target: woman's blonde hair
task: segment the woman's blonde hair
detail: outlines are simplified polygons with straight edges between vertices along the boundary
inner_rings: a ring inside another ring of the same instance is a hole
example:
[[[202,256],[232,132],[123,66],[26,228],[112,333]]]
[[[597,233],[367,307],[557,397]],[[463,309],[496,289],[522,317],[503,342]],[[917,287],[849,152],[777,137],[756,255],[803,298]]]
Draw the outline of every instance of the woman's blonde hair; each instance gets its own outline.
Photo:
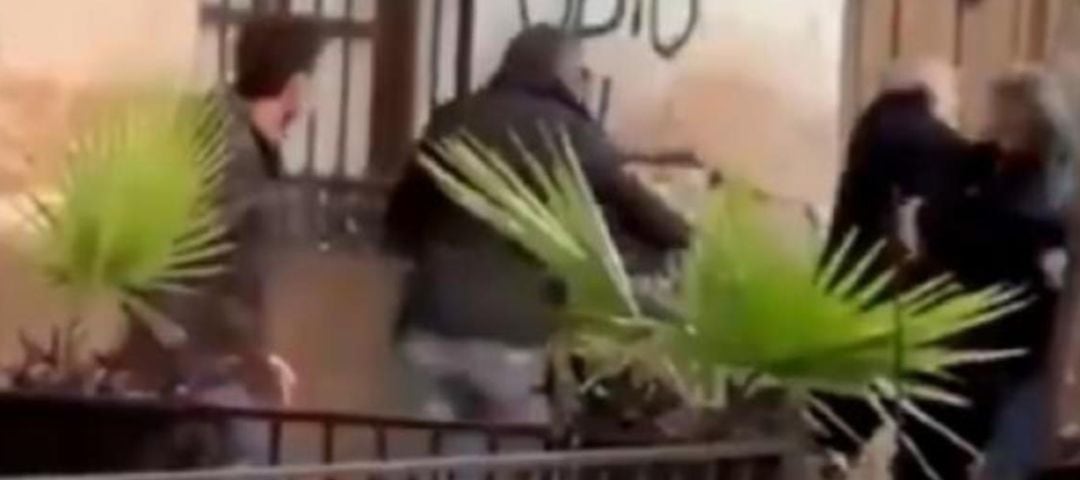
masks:
[[[1012,68],[1006,73],[993,80],[990,87],[991,101],[1008,102],[1020,105],[1029,111],[1025,134],[1036,143],[1035,147],[1044,151],[1050,148],[1056,137],[1050,102],[1054,102],[1056,97],[1053,93],[1054,86],[1047,72],[1036,66],[1020,65]]]
[[[991,86],[992,99],[1018,102],[1029,110],[1027,134],[1040,155],[1044,156],[1045,206],[1053,210],[1063,208],[1067,199],[1072,196],[1074,189],[1074,148],[1076,132],[1075,122],[1070,114],[1064,93],[1055,76],[1043,68],[1027,65],[1015,67],[994,81]]]

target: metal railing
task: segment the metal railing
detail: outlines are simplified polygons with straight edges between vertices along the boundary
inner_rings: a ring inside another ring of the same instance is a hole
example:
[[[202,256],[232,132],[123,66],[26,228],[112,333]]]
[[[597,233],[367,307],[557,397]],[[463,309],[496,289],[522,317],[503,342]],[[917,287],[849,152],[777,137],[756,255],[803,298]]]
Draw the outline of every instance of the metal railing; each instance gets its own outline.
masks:
[[[343,460],[366,460],[381,461],[413,457],[434,457],[464,453],[495,454],[521,450],[542,451],[556,445],[545,425],[432,420],[404,417],[323,411],[217,406],[177,400],[141,400],[7,392],[0,395],[0,411],[6,416],[0,443],[0,469],[8,474],[22,472],[72,472],[172,468],[198,468],[238,461],[271,466],[287,463],[330,463]],[[244,445],[240,456],[216,450],[242,437]],[[215,458],[208,463],[171,459],[195,450],[200,458]],[[127,460],[111,457],[117,451],[130,451]],[[175,438],[194,438],[194,443],[173,444]],[[26,453],[17,458],[11,448]],[[469,451],[460,450],[463,438]],[[111,459],[94,459],[106,453]]]
[[[619,443],[584,449],[555,439],[547,425],[424,420],[413,418],[333,412],[224,407],[178,402],[109,399],[25,394],[0,394],[0,409],[7,414],[4,435],[20,444],[5,444],[34,458],[18,458],[21,466],[5,465],[7,474],[48,473],[51,479],[65,472],[116,472],[70,478],[158,479],[335,478],[391,479],[538,478],[548,479],[579,478],[794,480],[805,470],[801,448],[792,441],[746,441],[625,448],[606,448]],[[88,455],[144,457],[147,446],[165,447],[164,456],[189,450],[158,441],[176,437],[177,429],[204,426],[221,437],[208,443],[213,446],[237,433],[242,425],[259,427],[254,450],[262,450],[263,458],[242,457],[246,466],[222,468],[223,462],[183,464],[155,455],[163,463],[84,463]],[[317,435],[297,437],[305,455],[282,455],[287,449],[298,445],[288,435],[302,431]],[[373,441],[361,447],[348,441],[360,433]],[[13,461],[12,451],[0,451]]]
[[[469,436],[482,439],[484,453],[493,454],[501,452],[508,444],[525,442],[538,450],[550,448],[553,444],[549,429],[542,425],[528,424],[495,424],[461,421],[438,421],[404,417],[318,411],[242,408],[211,406],[185,406],[178,409],[179,414],[187,420],[211,420],[250,421],[264,424],[268,427],[267,444],[267,458],[272,466],[281,463],[286,426],[295,425],[313,426],[319,429],[319,461],[323,464],[333,463],[338,450],[336,441],[342,431],[361,431],[371,433],[373,440],[372,459],[382,461],[391,459],[391,438],[394,433],[412,433],[426,436],[424,453],[429,456],[442,455],[449,436]]]
[[[317,478],[349,479],[353,478],[404,479],[462,479],[466,478],[511,479],[610,479],[755,480],[795,480],[803,478],[806,466],[797,449],[791,444],[780,442],[752,442],[645,448],[519,453],[397,460],[378,462],[367,461],[336,464],[257,468],[239,468],[196,471],[65,477],[72,480],[219,480]]]

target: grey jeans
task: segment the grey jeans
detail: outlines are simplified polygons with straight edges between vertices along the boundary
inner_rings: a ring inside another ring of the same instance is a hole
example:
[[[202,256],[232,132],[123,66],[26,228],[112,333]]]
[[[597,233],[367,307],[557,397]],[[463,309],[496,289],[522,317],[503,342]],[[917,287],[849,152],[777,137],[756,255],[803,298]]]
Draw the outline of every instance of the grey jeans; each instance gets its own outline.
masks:
[[[418,375],[423,376],[427,385],[422,408],[426,416],[444,419],[462,419],[501,422],[545,422],[549,419],[545,397],[536,392],[545,372],[546,358],[544,347],[525,348],[516,347],[489,340],[448,338],[413,329],[404,336],[403,351],[406,361]]]
[[[1041,376],[1036,375],[1022,382],[1010,391],[1006,396],[995,417],[993,434],[986,450],[986,463],[983,470],[982,480],[1025,480],[1037,471],[1037,462],[1041,444],[1040,428],[1045,422],[1044,388],[1045,384]]]

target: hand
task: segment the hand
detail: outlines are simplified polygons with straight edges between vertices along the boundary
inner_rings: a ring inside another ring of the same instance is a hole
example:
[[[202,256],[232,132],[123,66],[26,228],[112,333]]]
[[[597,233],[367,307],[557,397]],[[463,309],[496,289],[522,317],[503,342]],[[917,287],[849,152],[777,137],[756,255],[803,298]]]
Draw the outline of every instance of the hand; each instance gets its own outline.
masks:
[[[1054,290],[1060,290],[1064,287],[1064,282],[1068,260],[1068,255],[1064,248],[1054,248],[1043,251],[1039,258],[1039,262],[1046,284]]]
[[[925,203],[923,199],[916,197],[904,201],[897,210],[897,235],[902,243],[909,252],[909,257],[917,257],[921,255],[923,249],[921,243],[920,233],[918,227],[918,215],[920,210]]]
[[[298,377],[291,365],[280,356],[276,354],[270,354],[266,356],[266,361],[272,371],[277,382],[281,403],[284,407],[292,404],[298,382]]]

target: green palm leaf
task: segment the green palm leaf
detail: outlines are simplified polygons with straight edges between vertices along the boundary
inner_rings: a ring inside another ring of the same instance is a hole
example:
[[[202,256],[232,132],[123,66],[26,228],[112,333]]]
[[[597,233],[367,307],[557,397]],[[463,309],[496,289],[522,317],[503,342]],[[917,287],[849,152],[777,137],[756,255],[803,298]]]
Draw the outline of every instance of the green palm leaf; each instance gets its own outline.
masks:
[[[38,226],[41,266],[50,279],[65,292],[75,308],[101,297],[111,297],[139,313],[152,308],[141,298],[156,291],[187,291],[184,285],[192,280],[219,274],[223,268],[214,261],[232,247],[222,240],[224,234],[216,204],[225,158],[223,119],[213,101],[192,101],[175,94],[153,94],[127,100],[109,109],[73,145],[57,203],[31,199],[37,210],[29,221]],[[138,315],[150,319],[154,331],[177,330],[158,315]]]
[[[896,381],[896,374],[913,383],[916,376],[942,376],[948,368],[964,362],[995,359],[1015,352],[959,352],[941,346],[941,340],[994,320],[1023,307],[1022,290],[994,287],[979,291],[966,291],[945,276],[907,290],[896,302],[871,304],[891,276],[889,272],[865,282],[867,267],[877,259],[878,248],[858,259],[847,273],[838,271],[839,259],[833,258],[819,275],[812,265],[786,252],[764,220],[764,213],[751,194],[735,186],[716,197],[712,210],[703,220],[685,274],[682,300],[688,328],[674,331],[681,351],[692,352],[694,360],[720,366],[746,368],[790,383],[813,384],[832,393],[859,392],[878,381]],[[845,247],[838,256],[847,255]]]

